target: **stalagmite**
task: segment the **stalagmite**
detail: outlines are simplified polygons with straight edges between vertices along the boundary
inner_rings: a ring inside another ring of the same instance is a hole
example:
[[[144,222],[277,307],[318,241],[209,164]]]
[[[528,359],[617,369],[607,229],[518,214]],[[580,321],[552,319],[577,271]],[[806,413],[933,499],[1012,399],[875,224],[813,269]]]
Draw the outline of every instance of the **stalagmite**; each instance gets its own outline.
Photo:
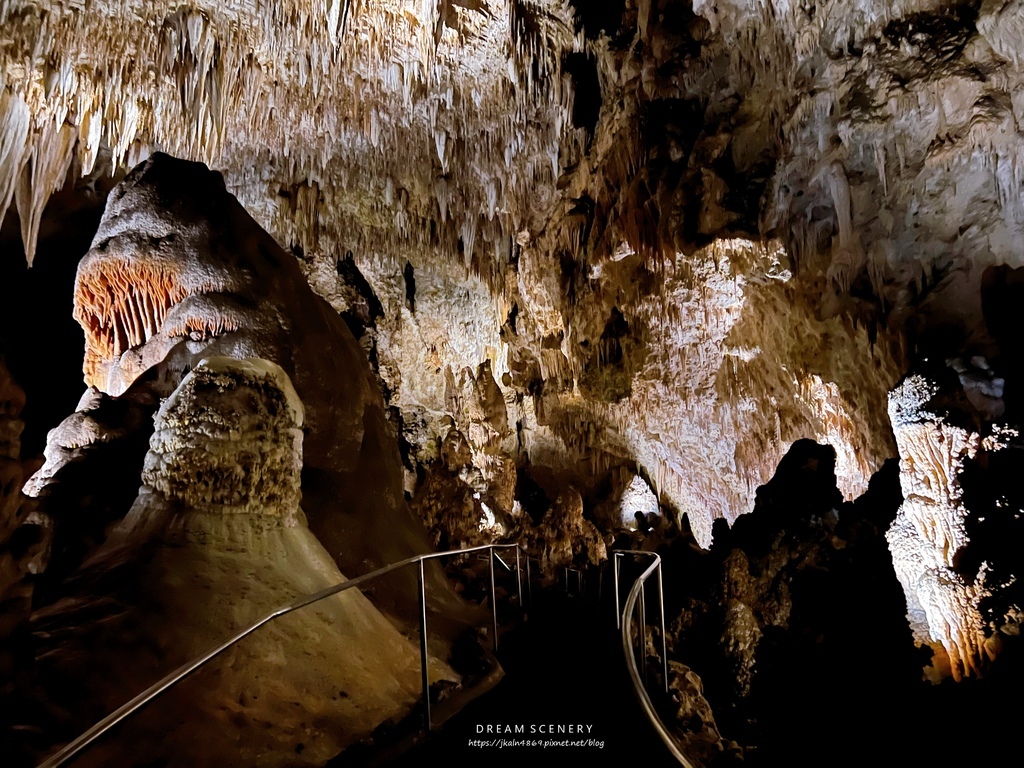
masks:
[[[93,578],[104,573],[120,585],[111,593],[79,594],[36,615],[51,637],[43,666],[85,684],[92,707],[78,707],[80,728],[165,673],[301,593],[310,593],[345,581],[330,556],[310,532],[299,507],[304,409],[284,370],[268,361],[214,358],[201,362],[164,402],[156,416],[138,499],[103,547],[83,567]],[[419,651],[358,592],[349,591],[266,629],[219,661],[214,684],[178,687],[138,717],[114,739],[86,753],[86,764],[107,765],[173,753],[173,765],[214,765],[242,761],[273,765],[319,765],[387,720],[403,716],[416,701],[420,682]],[[456,676],[436,658],[431,665],[435,679]],[[85,647],[96,648],[85,668],[74,661]],[[89,620],[90,605],[107,612],[102,621]],[[59,699],[67,693],[57,688],[50,693]],[[152,657],[139,649],[154,648]]]

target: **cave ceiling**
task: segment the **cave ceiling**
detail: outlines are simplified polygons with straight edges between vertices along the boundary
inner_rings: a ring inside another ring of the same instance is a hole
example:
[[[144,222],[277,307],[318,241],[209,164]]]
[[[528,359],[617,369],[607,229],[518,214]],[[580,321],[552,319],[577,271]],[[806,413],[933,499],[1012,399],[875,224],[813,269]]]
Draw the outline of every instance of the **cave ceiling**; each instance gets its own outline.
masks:
[[[297,256],[310,284],[341,313],[352,309],[349,261],[373,293],[373,344],[380,380],[416,461],[436,459],[436,442],[454,424],[482,457],[503,454],[573,473],[632,461],[667,505],[688,517],[701,543],[710,541],[711,519],[744,513],[791,443],[804,436],[834,445],[841,489],[852,498],[896,448],[886,415],[886,397],[913,355],[992,356],[992,334],[982,318],[981,283],[986,267],[1020,265],[1024,22],[1020,0],[804,0],[633,0],[571,3],[560,0],[288,0],[284,2],[0,2],[0,210],[16,209],[30,262],[47,200],[68,178],[120,172],[157,150],[212,166],[255,219]],[[507,409],[499,432],[487,432],[465,404],[485,390]]]

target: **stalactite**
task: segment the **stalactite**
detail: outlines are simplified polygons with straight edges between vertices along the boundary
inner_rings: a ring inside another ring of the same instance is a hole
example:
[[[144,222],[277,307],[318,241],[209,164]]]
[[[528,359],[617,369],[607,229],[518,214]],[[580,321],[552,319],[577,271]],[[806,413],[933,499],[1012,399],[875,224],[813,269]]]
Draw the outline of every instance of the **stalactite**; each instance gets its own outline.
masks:
[[[66,178],[74,156],[76,134],[73,127],[65,124],[58,128],[48,121],[37,134],[15,192],[26,258],[30,267],[34,259],[42,214],[50,195],[62,186]]]
[[[4,89],[0,79],[0,221],[6,212],[14,195],[16,186],[24,164],[24,157],[27,151],[31,119],[29,107],[21,98],[10,94]]]

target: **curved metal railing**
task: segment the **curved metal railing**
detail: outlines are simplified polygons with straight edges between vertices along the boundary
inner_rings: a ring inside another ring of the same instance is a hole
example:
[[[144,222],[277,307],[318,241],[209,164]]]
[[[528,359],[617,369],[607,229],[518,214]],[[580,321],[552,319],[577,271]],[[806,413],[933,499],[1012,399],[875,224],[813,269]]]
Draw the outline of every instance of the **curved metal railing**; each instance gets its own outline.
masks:
[[[494,566],[496,550],[514,548],[516,552],[516,574],[519,605],[522,610],[522,583],[520,567],[520,544],[507,544],[489,544],[457,550],[417,555],[311,594],[302,596],[270,612],[229,639],[183,665],[120,707],[40,764],[38,768],[56,768],[75,756],[112,728],[243,639],[275,619],[332,596],[357,587],[392,572],[413,564],[418,566],[421,675],[426,728],[431,729],[429,690],[427,640],[427,612],[424,563],[429,560],[489,550],[490,585],[493,623],[493,648],[498,649],[497,618]]]
[[[646,624],[645,585],[648,578],[656,572],[657,577],[661,638],[662,674],[665,692],[668,692],[668,663],[666,645],[663,581],[660,556],[653,552],[636,550],[620,550],[614,552],[615,598],[617,626],[621,628],[623,649],[634,691],[644,712],[660,737],[677,761],[686,768],[694,768],[694,764],[683,754],[674,738],[659,717],[645,686],[647,658],[646,645]],[[654,560],[635,580],[620,614],[619,609],[619,588],[620,558],[628,555],[649,557]],[[642,674],[638,667],[632,639],[633,612],[638,608],[639,615]]]

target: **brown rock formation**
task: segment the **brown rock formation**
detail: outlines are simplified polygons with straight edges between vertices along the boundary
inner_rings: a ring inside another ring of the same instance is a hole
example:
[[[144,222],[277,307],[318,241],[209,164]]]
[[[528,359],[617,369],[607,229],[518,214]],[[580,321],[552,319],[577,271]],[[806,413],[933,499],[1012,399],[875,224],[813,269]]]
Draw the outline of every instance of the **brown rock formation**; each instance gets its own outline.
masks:
[[[590,503],[627,470],[650,484],[642,503],[709,548],[713,532],[743,519],[792,449],[806,439],[832,446],[837,492],[815,516],[814,547],[789,547],[808,571],[844,560],[829,510],[861,495],[888,459],[903,456],[906,504],[890,535],[918,640],[941,647],[955,677],[977,674],[1000,638],[1020,629],[1021,532],[1012,434],[1024,410],[988,389],[995,377],[959,362],[970,419],[962,423],[924,408],[905,418],[886,408],[891,389],[922,360],[992,360],[1010,391],[1021,385],[1016,292],[1024,238],[1024,38],[1018,0],[534,0],[218,3],[0,1],[0,210],[14,210],[30,262],[45,200],[66,175],[90,174],[103,152],[122,170],[158,149],[217,168],[252,220],[204,170],[165,172],[159,155],[121,186],[81,274],[76,311],[88,335],[86,378],[110,396],[153,385],[165,396],[205,354],[274,359],[289,373],[309,412],[303,491],[312,528],[346,572],[357,573],[427,545],[404,510],[403,490],[439,541],[476,541],[483,524],[525,532],[530,482],[558,501],[535,539],[555,563],[598,559],[600,537],[582,514],[618,527],[630,510]],[[729,617],[717,633],[742,687],[753,679],[754,649],[788,627],[786,586],[794,568],[780,553],[742,551],[713,572]],[[57,435],[50,453],[100,454]],[[44,503],[59,529],[69,520],[52,497]],[[115,518],[120,505],[101,500],[102,522]],[[995,309],[985,295],[1010,299]]]
[[[376,383],[365,356],[341,318],[311,292],[292,258],[261,230],[224,187],[220,176],[201,166],[155,154],[114,189],[91,250],[79,265],[74,312],[86,333],[85,380],[105,394],[118,398],[145,376],[156,391],[166,393],[205,356],[222,355],[237,358],[260,356],[278,363],[292,376],[307,411],[303,490],[311,528],[345,570],[355,575],[428,549],[421,525],[411,517],[402,496],[402,468]],[[416,592],[409,575],[407,591],[392,595],[398,602],[413,606]],[[445,587],[438,581],[438,598],[444,597]]]
[[[73,594],[38,614],[34,624],[44,636],[41,680],[53,704],[70,712],[60,730],[78,730],[170,671],[292,598],[344,581],[333,560],[306,526],[299,506],[304,410],[284,371],[267,361],[215,358],[199,364],[160,407],[143,474],[143,487],[129,514],[85,566]],[[174,765],[317,765],[370,733],[383,721],[404,716],[419,696],[419,658],[415,642],[401,635],[359,592],[350,591],[275,622],[220,657],[194,681],[182,683],[131,721],[118,739],[102,743],[85,755],[89,765],[133,765],[159,756]],[[450,669],[434,660],[433,677],[454,677]]]

